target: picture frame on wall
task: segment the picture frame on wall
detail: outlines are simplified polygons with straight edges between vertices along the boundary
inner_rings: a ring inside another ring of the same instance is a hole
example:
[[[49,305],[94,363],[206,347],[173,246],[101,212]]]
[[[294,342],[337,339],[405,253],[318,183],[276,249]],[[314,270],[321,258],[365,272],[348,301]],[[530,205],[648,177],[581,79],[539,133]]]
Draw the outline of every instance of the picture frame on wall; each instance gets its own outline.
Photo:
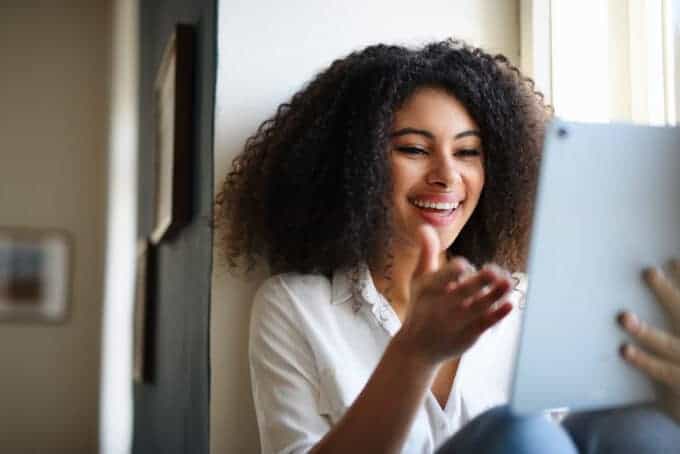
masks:
[[[194,80],[195,34],[194,27],[190,25],[178,24],[165,47],[153,89],[154,107],[154,141],[153,158],[154,182],[153,225],[150,235],[151,243],[157,244],[178,230],[189,221],[191,208],[191,156],[193,141]]]
[[[42,322],[57,323],[66,321],[72,284],[73,265],[72,238],[67,232],[57,229],[44,229],[9,227],[0,227],[0,321]]]
[[[139,239],[136,246],[135,271],[135,289],[133,323],[133,378],[135,382],[140,383],[151,382],[153,374],[154,304],[153,305],[155,276],[154,269],[154,246],[146,239]]]

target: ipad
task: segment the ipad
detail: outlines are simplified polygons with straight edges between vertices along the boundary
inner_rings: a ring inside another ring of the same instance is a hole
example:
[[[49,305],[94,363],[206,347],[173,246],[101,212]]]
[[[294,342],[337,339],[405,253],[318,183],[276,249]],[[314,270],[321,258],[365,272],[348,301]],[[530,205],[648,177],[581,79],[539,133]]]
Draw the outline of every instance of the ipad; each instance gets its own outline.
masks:
[[[561,408],[580,410],[603,408],[652,401],[658,389],[643,374],[624,362],[618,352],[619,346],[630,337],[616,323],[616,315],[623,310],[632,310],[649,323],[668,328],[663,312],[641,278],[641,269],[653,265],[663,265],[672,257],[680,257],[680,128],[611,124],[583,124],[554,120],[547,130],[537,192],[528,264],[528,288],[511,392],[510,407],[520,413]]]

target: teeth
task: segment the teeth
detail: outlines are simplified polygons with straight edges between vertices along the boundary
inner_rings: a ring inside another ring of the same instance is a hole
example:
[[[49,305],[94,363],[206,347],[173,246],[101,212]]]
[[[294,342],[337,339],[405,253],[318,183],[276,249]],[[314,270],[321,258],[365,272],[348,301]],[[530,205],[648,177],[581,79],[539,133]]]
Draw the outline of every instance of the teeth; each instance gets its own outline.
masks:
[[[412,203],[418,207],[435,209],[442,210],[451,210],[457,208],[460,202],[450,203],[440,203],[425,201],[417,200],[413,200]]]

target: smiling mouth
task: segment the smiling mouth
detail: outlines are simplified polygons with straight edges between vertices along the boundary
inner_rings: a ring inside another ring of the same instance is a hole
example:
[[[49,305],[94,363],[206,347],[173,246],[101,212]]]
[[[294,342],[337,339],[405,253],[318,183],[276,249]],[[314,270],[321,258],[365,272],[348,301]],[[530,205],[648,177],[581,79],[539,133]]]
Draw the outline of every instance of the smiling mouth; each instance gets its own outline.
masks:
[[[448,216],[458,209],[462,202],[456,202],[442,203],[430,202],[418,200],[408,200],[411,204],[422,211],[438,215],[444,217]]]

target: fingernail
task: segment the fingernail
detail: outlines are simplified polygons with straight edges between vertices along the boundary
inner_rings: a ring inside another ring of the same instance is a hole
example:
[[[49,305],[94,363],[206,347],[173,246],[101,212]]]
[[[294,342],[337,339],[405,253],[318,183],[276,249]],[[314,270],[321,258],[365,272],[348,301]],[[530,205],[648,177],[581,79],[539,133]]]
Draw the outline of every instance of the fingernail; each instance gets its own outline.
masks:
[[[672,259],[669,264],[670,268],[674,270],[675,271],[680,271],[680,260],[678,259]]]
[[[647,281],[649,281],[650,280],[653,268],[644,268],[642,272],[642,277]]]
[[[620,348],[620,352],[623,357],[626,358],[631,358],[635,355],[636,351],[635,347],[634,347],[630,344],[624,343]]]
[[[625,328],[630,331],[636,330],[639,326],[639,321],[638,317],[634,314],[630,312],[624,312],[618,315],[618,319],[619,323]]]
[[[622,312],[617,315],[617,322],[621,325],[622,325],[623,327],[624,323],[625,312]]]
[[[643,270],[643,278],[648,282],[654,282],[658,277],[660,272],[658,268],[654,267],[650,267],[652,268],[647,268]]]
[[[511,274],[505,269],[498,265],[494,263],[487,263],[484,267],[491,270],[500,277],[509,279],[511,278]]]
[[[495,272],[496,271],[498,271],[498,266],[492,263],[485,263],[482,268],[485,269],[491,270]]]

